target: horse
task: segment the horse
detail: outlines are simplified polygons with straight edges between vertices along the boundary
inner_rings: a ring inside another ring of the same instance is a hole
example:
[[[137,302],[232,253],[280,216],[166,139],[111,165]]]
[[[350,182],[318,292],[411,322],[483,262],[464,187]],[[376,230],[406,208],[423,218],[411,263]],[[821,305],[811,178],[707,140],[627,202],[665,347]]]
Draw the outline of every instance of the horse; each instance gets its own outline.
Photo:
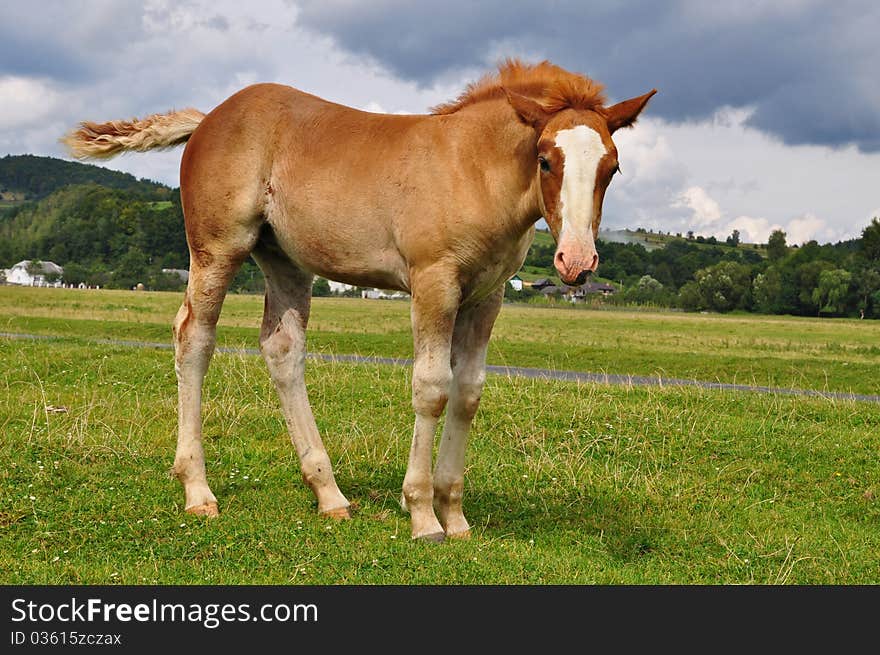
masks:
[[[396,115],[372,113],[337,104],[285,85],[264,82],[243,88],[207,114],[191,109],[102,123],[84,121],[61,139],[75,159],[105,159],[122,152],[169,148],[185,143],[180,170],[180,190],[191,268],[184,298],[173,324],[175,369],[178,382],[178,436],[173,471],[183,487],[186,513],[217,517],[219,504],[208,484],[201,432],[202,383],[215,347],[216,325],[230,282],[245,259],[252,256],[265,276],[265,299],[259,341],[306,484],[314,491],[319,514],[340,519],[350,518],[350,503],[337,486],[329,456],[317,428],[304,380],[307,326],[314,275],[354,285],[404,291],[411,296],[413,434],[400,504],[410,515],[412,538],[433,541],[471,536],[462,508],[466,443],[484,386],[487,345],[502,304],[505,282],[520,269],[534,236],[535,223],[543,217],[557,243],[553,263],[564,284],[581,285],[600,263],[596,243],[606,189],[621,166],[612,136],[619,129],[632,126],[657,89],[607,107],[603,84],[545,61],[531,64],[510,58],[466,88],[459,97],[424,114]],[[432,472],[433,448],[439,420],[445,409],[446,417]]]

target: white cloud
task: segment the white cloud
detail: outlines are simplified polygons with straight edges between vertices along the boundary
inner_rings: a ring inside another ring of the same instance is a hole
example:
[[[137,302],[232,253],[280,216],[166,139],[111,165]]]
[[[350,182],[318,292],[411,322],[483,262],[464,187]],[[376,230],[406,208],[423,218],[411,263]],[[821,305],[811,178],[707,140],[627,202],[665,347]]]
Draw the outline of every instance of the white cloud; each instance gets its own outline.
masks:
[[[0,131],[12,131],[33,126],[40,123],[57,111],[61,103],[61,94],[48,82],[39,79],[7,75],[0,77],[0,97],[3,101],[0,105]]]
[[[764,242],[773,229],[790,229],[797,237],[836,240],[858,237],[873,215],[880,215],[876,205],[876,171],[880,169],[880,153],[868,154],[859,152],[853,147],[835,149],[821,146],[788,146],[746,125],[752,110],[723,108],[707,121],[674,124],[650,117],[651,105],[632,130],[622,130],[614,135],[624,174],[616,179],[606,194],[605,228],[643,227],[683,233],[689,230],[723,239],[737,228],[745,241]]]
[[[687,208],[691,210],[692,214],[689,220],[689,225],[712,229],[722,216],[721,209],[717,202],[700,186],[691,186],[680,193],[672,203],[672,207],[679,208]]]
[[[749,243],[766,243],[770,234],[777,229],[782,229],[782,226],[776,223],[771,224],[766,218],[741,215],[729,222],[726,226],[724,232],[729,236],[735,229],[740,232],[741,241]]]
[[[333,39],[297,25],[297,8],[284,0],[264,0],[257,16],[251,6],[236,0],[152,0],[142,5],[93,0],[88,11],[60,8],[57,12],[32,12],[21,2],[12,14],[0,12],[34,47],[20,56],[34,66],[0,64],[0,155],[22,153],[62,156],[57,139],[79,121],[125,118],[191,105],[207,112],[246,84],[262,81],[283,82],[336,102],[373,111],[420,113],[455,96],[484,70],[450,70],[429,88],[397,77],[371,58],[341,50]],[[852,147],[788,146],[747,125],[752,108],[723,108],[706,121],[674,123],[656,118],[665,92],[663,88],[634,128],[615,133],[623,172],[607,191],[603,224],[604,228],[641,227],[678,232],[692,230],[724,239],[735,228],[749,241],[765,241],[771,230],[781,226],[793,244],[800,239],[837,239],[857,237],[873,216],[878,216],[877,173],[880,168],[880,153],[867,154]],[[123,156],[101,165],[177,185],[180,151]],[[495,38],[490,54],[496,58],[522,46]]]
[[[788,244],[801,244],[814,239],[824,242],[829,241],[834,239],[834,232],[827,227],[826,222],[814,215],[808,213],[801,216],[796,217],[790,220],[787,225],[785,230]]]

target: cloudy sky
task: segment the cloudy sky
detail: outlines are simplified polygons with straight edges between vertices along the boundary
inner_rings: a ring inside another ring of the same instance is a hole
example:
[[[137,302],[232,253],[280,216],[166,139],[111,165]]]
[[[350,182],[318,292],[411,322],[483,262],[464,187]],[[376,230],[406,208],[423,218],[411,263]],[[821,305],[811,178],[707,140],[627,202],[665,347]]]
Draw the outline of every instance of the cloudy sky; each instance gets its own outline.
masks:
[[[405,2],[401,0],[87,0],[7,0],[0,4],[0,155],[28,153],[63,157],[57,138],[80,120],[124,118],[191,106],[208,111],[243,86],[260,80],[286,83],[332,100],[372,111],[419,113],[458,94],[464,86],[508,56],[550,61],[603,82],[613,102],[659,88],[637,127],[616,134],[623,175],[615,179],[606,199],[603,228],[641,227],[725,237],[738,228],[747,241],[762,241],[779,226],[795,244],[812,238],[824,242],[856,237],[880,208],[880,4],[872,0],[731,0],[724,4],[699,0],[659,1],[591,0]],[[126,155],[105,165],[177,186],[178,151]]]

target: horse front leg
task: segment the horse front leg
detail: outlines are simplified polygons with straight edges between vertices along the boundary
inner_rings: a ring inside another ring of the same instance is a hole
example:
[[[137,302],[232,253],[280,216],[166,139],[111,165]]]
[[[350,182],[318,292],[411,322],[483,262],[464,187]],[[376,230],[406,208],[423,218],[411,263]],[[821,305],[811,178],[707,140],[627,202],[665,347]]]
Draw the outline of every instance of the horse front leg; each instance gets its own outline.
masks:
[[[445,533],[434,512],[433,499],[432,460],[434,439],[438,422],[448,400],[450,383],[452,379],[451,360],[451,341],[460,295],[457,284],[445,284],[442,275],[426,275],[412,280],[412,318],[414,349],[412,388],[412,401],[415,419],[411,449],[403,485],[402,506],[411,513],[411,538],[442,542]]]
[[[502,303],[504,287],[478,305],[461,310],[456,320],[452,344],[452,368],[453,376],[447,408],[447,412],[434,473],[434,503],[446,536],[450,538],[469,538],[471,529],[463,514],[462,503],[466,446],[473,419],[478,409],[485,377],[485,362],[489,338]]]

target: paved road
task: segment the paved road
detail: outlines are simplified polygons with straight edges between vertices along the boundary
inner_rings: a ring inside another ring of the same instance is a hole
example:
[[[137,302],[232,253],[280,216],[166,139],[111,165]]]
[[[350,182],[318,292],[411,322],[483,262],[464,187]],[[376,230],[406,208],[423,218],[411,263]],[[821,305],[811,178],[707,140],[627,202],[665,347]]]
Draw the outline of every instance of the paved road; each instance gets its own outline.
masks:
[[[814,397],[829,399],[880,403],[880,395],[861,394],[738,384],[653,376],[624,375],[522,367],[490,366],[486,370],[492,374],[513,377],[594,383],[625,386],[653,386],[662,387],[685,386],[709,389]],[[310,358],[324,361],[401,366],[411,365],[413,360],[402,358],[390,358],[347,354],[339,355],[330,355],[309,353]],[[168,343],[94,339],[91,343],[127,347],[162,349],[172,349],[173,345]],[[39,340],[63,339],[65,337],[0,332],[0,338]],[[237,354],[260,355],[260,350],[253,348],[217,347],[218,352]]]

